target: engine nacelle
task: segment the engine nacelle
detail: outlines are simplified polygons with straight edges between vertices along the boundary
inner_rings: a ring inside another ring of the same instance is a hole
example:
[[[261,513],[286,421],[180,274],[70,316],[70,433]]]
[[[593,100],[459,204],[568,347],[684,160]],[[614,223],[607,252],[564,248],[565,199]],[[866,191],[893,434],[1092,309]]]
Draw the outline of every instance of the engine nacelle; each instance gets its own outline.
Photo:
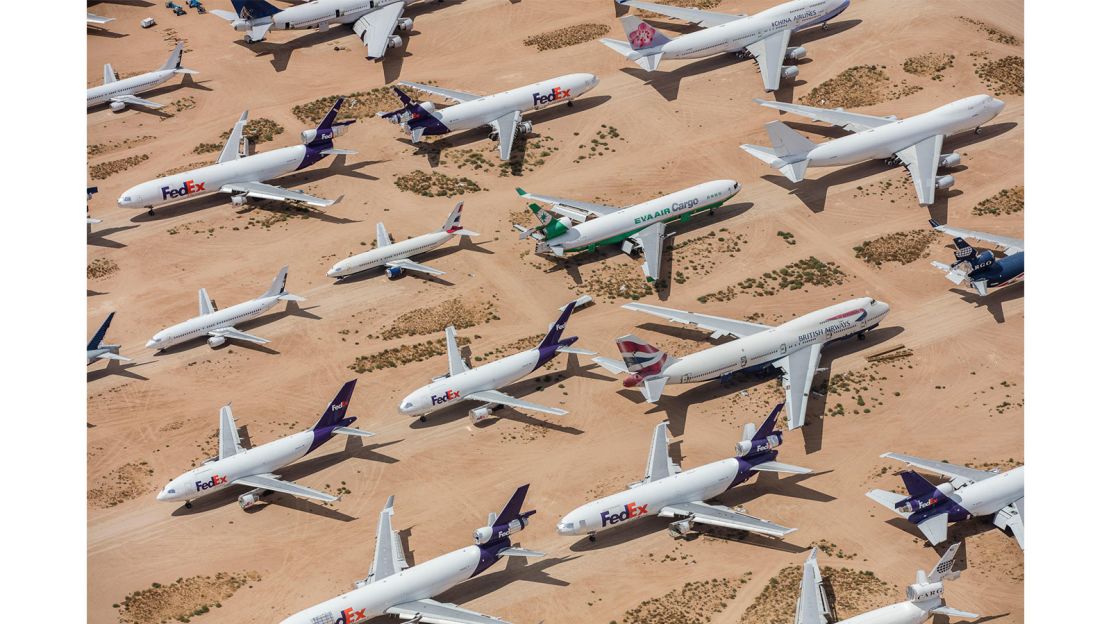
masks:
[[[796,77],[799,73],[799,69],[795,66],[788,66],[782,68],[781,73],[781,77],[785,79],[792,79]]]
[[[341,136],[347,132],[348,126],[342,125],[340,126],[331,127],[320,129],[312,129],[301,131],[301,137],[302,143],[306,145],[316,141],[324,141],[331,140],[337,137]]]
[[[936,178],[935,183],[935,187],[942,190],[950,188],[955,184],[955,180],[954,176],[950,175],[944,175]]]
[[[948,154],[942,154],[939,159],[938,166],[950,168],[958,166],[962,160],[958,153],[953,152]]]
[[[244,32],[250,30],[252,26],[250,20],[238,19],[232,22],[232,26],[235,31]]]
[[[492,141],[498,141],[499,137],[499,132],[496,130],[494,130],[489,133],[488,138]]]
[[[507,537],[524,529],[528,523],[528,518],[522,516],[506,524],[493,526],[488,526],[477,529],[474,533],[475,543],[479,545],[486,544],[491,541]]]
[[[746,440],[739,442],[736,446],[737,455],[743,456],[753,452],[761,452],[768,451],[782,444],[782,436],[776,433],[764,438],[759,438],[751,440]]]
[[[403,45],[403,41],[401,37],[397,35],[391,35],[387,41],[387,48],[399,48]]]
[[[400,277],[404,274],[404,269],[400,267],[386,267],[385,272],[389,279],[396,279]]]
[[[235,206],[241,206],[246,204],[249,199],[247,195],[243,194],[236,194],[230,196],[231,203]]]
[[[430,114],[434,113],[436,109],[435,103],[428,101],[424,101],[419,104],[419,107],[427,113]]]
[[[800,60],[806,57],[807,51],[804,47],[800,46],[786,48],[785,59],[792,60]]]
[[[261,492],[256,491],[252,491],[241,495],[238,500],[242,509],[247,509],[262,501],[261,500]]]
[[[493,411],[491,407],[487,406],[483,406],[469,410],[469,416],[473,424],[476,424],[493,417]]]
[[[207,339],[207,344],[212,348],[216,348],[221,346],[226,343],[226,338],[222,336],[213,336]]]
[[[674,538],[687,538],[691,535],[697,533],[693,527],[693,522],[689,519],[683,519],[670,524],[668,528],[669,534]]]
[[[907,587],[906,594],[908,600],[912,602],[919,602],[940,599],[943,594],[943,583],[939,582],[934,583],[914,584]]]
[[[410,32],[413,28],[414,24],[412,18],[403,18],[397,21],[397,30],[403,32]]]
[[[526,135],[532,132],[533,126],[532,121],[523,121],[518,124],[518,134]]]
[[[114,112],[121,112],[126,108],[126,104],[123,102],[118,102],[114,101],[109,103],[109,108]]]

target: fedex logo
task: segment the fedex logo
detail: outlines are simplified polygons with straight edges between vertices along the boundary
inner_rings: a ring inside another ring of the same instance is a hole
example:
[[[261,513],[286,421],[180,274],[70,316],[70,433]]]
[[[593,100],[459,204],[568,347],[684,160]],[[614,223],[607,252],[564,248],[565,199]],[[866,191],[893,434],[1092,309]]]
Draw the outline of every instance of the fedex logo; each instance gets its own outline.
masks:
[[[208,482],[195,481],[195,487],[198,492],[212,488],[221,485],[226,484],[229,479],[225,476],[214,475]]]
[[[347,608],[342,611],[339,618],[336,620],[334,624],[351,624],[355,622],[359,622],[370,618],[366,614],[367,609],[357,610],[351,608]]]
[[[188,180],[179,188],[173,188],[166,186],[161,188],[163,199],[181,197],[190,194],[200,192],[205,190],[205,182],[196,183],[192,180]]]
[[[330,407],[331,411],[335,412],[347,406],[347,401],[342,401],[341,403],[335,404]]]
[[[637,506],[634,502],[626,505],[619,514],[613,514],[607,511],[600,512],[602,527],[610,526],[639,516],[647,515],[647,505]]]
[[[431,396],[432,405],[439,405],[460,397],[460,393],[458,391],[448,390],[442,395],[435,395]]]
[[[563,99],[568,99],[571,95],[571,91],[555,86],[549,94],[533,93],[534,105],[548,104]]]

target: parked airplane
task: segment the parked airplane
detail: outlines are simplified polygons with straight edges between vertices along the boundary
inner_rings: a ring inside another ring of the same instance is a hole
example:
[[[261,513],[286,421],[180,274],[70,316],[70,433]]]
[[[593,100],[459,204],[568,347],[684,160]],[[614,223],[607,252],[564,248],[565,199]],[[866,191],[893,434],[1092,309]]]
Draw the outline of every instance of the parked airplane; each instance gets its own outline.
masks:
[[[87,366],[98,360],[114,360],[124,362],[130,361],[132,359],[119,355],[120,345],[107,344],[102,342],[114,316],[114,311],[107,316],[103,323],[87,345]]]
[[[854,336],[862,340],[865,332],[874,329],[889,311],[889,305],[872,298],[860,298],[835,304],[788,321],[777,327],[637,303],[624,304],[624,308],[655,315],[673,322],[688,323],[713,332],[711,339],[731,334],[736,340],[674,359],[631,333],[616,339],[624,362],[598,357],[593,360],[614,374],[630,374],[623,382],[624,387],[639,387],[647,401],[658,402],[666,383],[697,383],[728,376],[740,372],[764,370],[772,366],[782,371],[782,384],[785,390],[789,430],[804,425],[807,404],[814,376],[821,358],[821,350],[825,344]]]
[[[322,32],[335,25],[349,25],[367,48],[366,58],[375,59],[383,57],[387,48],[398,48],[402,46],[402,38],[393,31],[408,33],[413,29],[413,19],[401,17],[406,4],[411,4],[415,0],[316,0],[280,9],[262,0],[231,0],[236,12],[215,9],[210,12],[229,22],[236,31],[245,32],[244,41],[249,44],[263,40],[271,28],[278,30],[316,29]]]
[[[935,486],[913,470],[903,471],[901,475],[909,496],[876,489],[866,493],[869,498],[894,511],[917,526],[932,545],[937,545],[947,540],[948,523],[975,517],[991,516],[994,525],[1003,530],[1009,529],[1022,549],[1024,549],[1024,465],[999,474],[997,470],[987,471],[895,453],[886,453],[880,456],[897,460],[948,478],[949,482]]]
[[[940,559],[929,574],[918,569],[915,582],[907,587],[907,601],[866,612],[843,620],[839,620],[840,624],[922,624],[934,615],[976,620],[980,617],[976,614],[962,611],[945,605],[943,596],[944,582],[957,579],[961,573],[952,569],[961,543],[952,545]],[[795,624],[828,624],[834,621],[824,582],[816,558],[817,551],[815,547],[804,564],[800,592],[796,607]]]
[[[283,480],[273,472],[305,456],[328,441],[336,434],[369,437],[376,434],[349,427],[357,418],[346,415],[357,379],[345,384],[312,428],[248,449],[242,448],[230,404],[223,406],[220,411],[219,454],[170,481],[157,496],[157,500],[171,502],[184,500],[186,509],[192,507],[192,500],[236,485],[254,488],[238,497],[240,505],[244,510],[259,502],[264,493],[274,491],[300,497],[330,502],[338,499],[334,496]]]
[[[929,224],[936,230],[954,236],[956,262],[950,265],[935,261],[931,262],[933,266],[946,272],[946,277],[959,286],[967,280],[980,296],[986,296],[989,288],[1000,288],[1024,281],[1024,240],[1017,239],[942,225],[931,219]],[[966,238],[987,242],[1005,247],[1003,257],[997,259],[992,251],[979,252],[964,240]]]
[[[338,262],[326,273],[328,277],[341,278],[375,268],[384,266],[386,275],[391,279],[398,278],[407,270],[415,271],[434,275],[444,275],[444,271],[416,263],[411,258],[437,248],[456,236],[476,236],[480,234],[461,228],[461,213],[465,202],[459,201],[440,230],[394,243],[392,243],[383,222],[377,223],[377,247],[370,251],[354,255]]]
[[[154,213],[153,206],[185,198],[190,198],[216,191],[229,194],[233,205],[241,205],[251,198],[303,203],[315,207],[326,207],[336,202],[315,197],[299,191],[293,191],[262,182],[309,167],[329,155],[355,154],[355,151],[335,148],[333,140],[344,133],[355,120],[335,121],[344,98],[340,96],[316,129],[301,131],[302,144],[275,149],[264,153],[245,155],[241,152],[243,130],[247,124],[248,111],[244,111],[234,126],[220,155],[215,164],[163,177],[132,187],[123,193],[117,202],[120,207],[147,207],[150,214]]]
[[[543,557],[544,553],[512,546],[511,535],[524,529],[535,510],[521,512],[529,485],[520,486],[499,514],[490,513],[488,525],[474,532],[475,544],[409,567],[399,535],[392,527],[394,497],[390,495],[380,515],[373,561],[368,576],[355,584],[354,590],[304,610],[283,620],[281,624],[349,624],[368,621],[378,615],[396,615],[408,623],[451,624],[507,624],[505,620],[489,616],[449,603],[434,601],[433,597],[484,571],[506,556]]]
[[[118,81],[111,64],[105,64],[103,70],[103,84],[87,89],[87,109],[107,102],[112,112],[121,112],[127,105],[140,106],[155,109],[163,108],[162,104],[137,97],[137,95],[153,89],[164,83],[174,76],[180,74],[196,74],[196,71],[181,67],[181,61],[184,42],[178,42],[174,50],[163,66],[156,70],[124,79]]]
[[[628,490],[598,499],[579,507],[562,518],[556,528],[560,535],[589,535],[592,542],[596,533],[637,518],[656,516],[676,519],[670,526],[671,534],[676,537],[693,532],[692,524],[697,523],[759,533],[781,538],[794,530],[718,505],[709,504],[705,502],[746,481],[759,471],[798,474],[811,473],[809,469],[778,462],[775,447],[782,445],[782,432],[774,429],[777,416],[784,405],[778,404],[757,431],[751,423],[745,426],[742,441],[736,445],[736,456],[701,466],[684,472],[668,455],[667,421],[656,425],[643,480],[630,484]]]
[[[911,175],[920,204],[929,205],[934,202],[935,189],[947,189],[955,184],[953,175],[936,176],[938,167],[956,167],[961,161],[959,153],[941,153],[945,137],[974,129],[978,134],[980,126],[997,117],[1006,103],[988,95],[978,95],[961,99],[903,120],[892,115],[880,117],[836,109],[824,109],[794,104],[754,100],[761,105],[841,127],[856,134],[816,144],[778,120],[767,123],[765,128],[772,142],[771,148],[747,144],[741,145],[742,149],[777,169],[793,183],[803,181],[807,167],[845,166],[873,159],[884,159],[904,165]]]
[[[221,347],[229,338],[257,344],[267,344],[269,340],[236,329],[234,325],[254,319],[270,309],[280,301],[304,301],[303,297],[286,292],[285,288],[288,269],[287,265],[281,269],[266,292],[257,298],[232,306],[223,310],[218,310],[204,288],[199,289],[199,315],[183,322],[162,330],[155,334],[145,347],[161,351],[178,344],[206,336],[208,345],[212,348]]]
[[[401,414],[411,416],[419,415],[421,421],[426,420],[426,415],[464,401],[477,401],[485,404],[469,411],[474,423],[486,418],[500,405],[555,415],[566,415],[568,411],[521,400],[499,391],[503,387],[521,379],[537,370],[561,352],[595,356],[594,352],[572,347],[579,337],[561,338],[569,318],[576,306],[576,301],[563,307],[559,317],[537,347],[470,369],[462,358],[456,342],[456,332],[453,326],[446,327],[446,336],[449,371],[447,375],[435,378],[432,382],[408,394],[398,407]]]
[[[686,222],[699,212],[711,212],[740,191],[740,183],[733,180],[717,180],[708,182],[624,208],[613,207],[586,202],[528,193],[518,187],[517,192],[523,197],[553,205],[550,213],[533,202],[529,206],[541,224],[537,227],[530,228],[514,224],[521,238],[530,237],[536,241],[536,253],[563,257],[568,253],[596,250],[600,246],[617,244],[624,253],[631,255],[638,250],[642,251],[645,260],[641,268],[649,283],[659,278],[666,224],[675,221]]]
[[[806,56],[806,49],[800,46],[789,47],[792,32],[818,25],[827,28],[827,23],[848,8],[849,0],[792,0],[750,16],[720,13],[632,0],[616,0],[617,4],[635,7],[697,24],[703,30],[680,36],[672,40],[634,15],[620,18],[628,42],[602,38],[601,43],[636,63],[649,72],[657,68],[661,60],[702,58],[727,53],[736,54],[740,59],[754,58],[758,65],[765,90],[769,92],[778,90],[781,78],[794,78],[799,74],[796,66],[783,67],[784,60],[800,60]]]
[[[490,140],[500,140],[500,160],[509,160],[516,134],[526,135],[532,131],[532,121],[522,121],[522,113],[565,102],[572,107],[573,101],[596,86],[600,79],[592,74],[577,72],[490,95],[484,96],[427,85],[401,81],[400,84],[454,101],[458,104],[437,111],[434,103],[426,101],[418,104],[398,88],[394,89],[404,107],[390,112],[379,112],[378,116],[400,125],[409,133],[414,144],[419,143],[423,136],[439,135],[486,126],[491,127]]]

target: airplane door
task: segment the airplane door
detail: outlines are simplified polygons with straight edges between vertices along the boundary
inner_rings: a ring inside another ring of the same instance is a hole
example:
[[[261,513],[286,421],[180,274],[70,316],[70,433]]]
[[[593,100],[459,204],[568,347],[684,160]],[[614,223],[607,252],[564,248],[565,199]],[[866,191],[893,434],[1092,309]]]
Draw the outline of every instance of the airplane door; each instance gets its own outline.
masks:
[[[787,353],[787,347],[786,343],[782,343],[780,346],[780,354],[785,356]]]
[[[742,355],[740,359],[740,365],[741,369],[743,369],[747,367],[747,362],[748,360],[746,355]]]

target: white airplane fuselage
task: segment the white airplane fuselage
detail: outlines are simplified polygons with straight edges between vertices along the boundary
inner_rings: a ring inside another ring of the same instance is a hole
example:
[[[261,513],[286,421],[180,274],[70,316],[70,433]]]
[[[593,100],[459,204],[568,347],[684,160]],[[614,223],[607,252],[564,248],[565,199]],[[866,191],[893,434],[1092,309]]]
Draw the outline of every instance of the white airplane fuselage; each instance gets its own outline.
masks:
[[[345,622],[359,622],[385,613],[389,608],[399,604],[430,598],[447,590],[474,575],[479,569],[481,562],[481,549],[474,544],[445,554],[405,569],[304,610],[283,620],[280,624],[312,624],[319,621],[321,616],[327,616],[329,624],[338,620],[346,614]]]
[[[87,89],[87,109],[108,102],[111,98],[123,95],[137,95],[151,90],[166,82],[176,74],[178,70],[174,69],[161,69],[124,79],[100,85]]]
[[[228,327],[257,318],[278,303],[280,295],[274,295],[254,299],[203,315],[197,316],[162,330],[155,334],[146,346],[160,351],[175,345],[206,336],[213,330]]]
[[[336,263],[327,273],[328,277],[338,278],[351,275],[375,268],[384,266],[388,262],[400,259],[410,259],[437,248],[453,238],[454,234],[441,230],[398,242],[349,257]]]
[[[598,532],[614,526],[626,524],[628,520],[657,515],[663,507],[673,504],[704,501],[719,495],[735,485],[743,466],[737,458],[728,458],[633,487],[622,492],[601,498],[581,506],[564,516],[557,525],[559,535],[580,535]],[[627,512],[627,517],[621,518],[622,512]]]
[[[678,219],[687,219],[694,214],[715,209],[739,192],[740,184],[733,180],[717,180],[704,183],[640,203],[603,216],[587,220],[575,225],[556,237],[538,243],[536,252],[562,255],[567,252],[584,251],[596,246],[616,243],[639,231],[660,221],[668,222]],[[564,224],[570,225],[569,218],[564,217]]]
[[[974,517],[993,515],[998,511],[1024,497],[1024,465],[987,479],[966,485],[946,494],[949,498]]]
[[[525,377],[547,361],[542,359],[542,352],[538,349],[530,349],[463,372],[458,374],[439,378],[407,395],[399,405],[399,414],[411,416],[422,416],[438,411],[463,401],[465,396],[475,392],[498,389]]]
[[[940,597],[926,601],[920,602],[906,601],[884,607],[842,620],[839,620],[840,624],[924,624],[931,616],[931,609],[941,605]]]

